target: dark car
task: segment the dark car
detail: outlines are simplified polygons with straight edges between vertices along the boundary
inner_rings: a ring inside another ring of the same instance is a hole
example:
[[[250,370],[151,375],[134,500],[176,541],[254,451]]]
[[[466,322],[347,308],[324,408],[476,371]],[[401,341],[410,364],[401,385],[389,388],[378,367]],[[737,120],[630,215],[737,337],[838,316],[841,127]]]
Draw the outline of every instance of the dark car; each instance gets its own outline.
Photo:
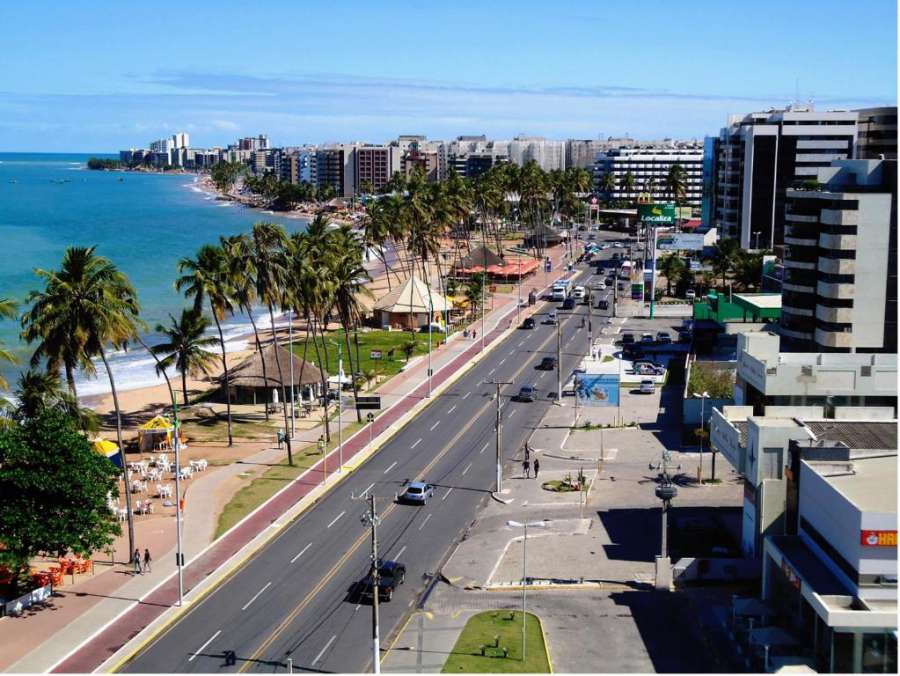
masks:
[[[526,317],[522,324],[522,329],[535,329],[535,321],[533,317]]]
[[[690,343],[692,338],[692,334],[690,330],[678,330],[678,341],[681,343]]]
[[[608,301],[606,299],[602,299],[598,301],[597,306],[596,304],[597,309],[606,310],[608,309],[609,305]]]
[[[561,306],[561,310],[573,310],[575,307],[575,299],[570,296],[564,300]]]
[[[536,398],[536,390],[534,386],[530,385],[525,385],[520,388],[519,392],[516,397],[516,400],[522,402],[534,402]]]
[[[390,601],[396,588],[405,582],[406,568],[404,564],[396,561],[380,561],[378,569],[378,583],[379,601]],[[371,572],[359,583],[358,592],[360,599],[373,596],[374,582]]]
[[[666,331],[659,331],[656,335],[657,342],[664,344],[668,344],[672,342],[671,335]]]
[[[633,344],[635,343],[635,336],[631,333],[622,333],[621,343],[623,346]]]
[[[554,370],[557,365],[557,359],[554,357],[544,357],[539,364],[538,367],[539,370]]]

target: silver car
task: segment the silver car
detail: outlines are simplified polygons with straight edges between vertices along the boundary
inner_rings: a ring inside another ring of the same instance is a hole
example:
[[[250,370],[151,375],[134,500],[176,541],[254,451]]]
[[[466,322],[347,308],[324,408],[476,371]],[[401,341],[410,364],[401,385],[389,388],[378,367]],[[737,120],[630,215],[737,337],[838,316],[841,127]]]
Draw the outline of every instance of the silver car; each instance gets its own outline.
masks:
[[[425,505],[428,499],[432,498],[434,493],[434,485],[416,481],[408,484],[403,492],[399,497],[400,501],[415,504]]]

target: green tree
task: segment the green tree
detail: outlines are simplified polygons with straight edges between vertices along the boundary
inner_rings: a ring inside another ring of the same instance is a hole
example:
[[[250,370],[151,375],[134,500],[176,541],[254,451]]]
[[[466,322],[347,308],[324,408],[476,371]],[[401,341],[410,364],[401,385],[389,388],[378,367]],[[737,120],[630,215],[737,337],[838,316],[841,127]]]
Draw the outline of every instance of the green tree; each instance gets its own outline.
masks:
[[[659,266],[659,270],[666,278],[666,296],[672,296],[671,287],[673,282],[677,282],[679,278],[686,269],[684,262],[680,257],[674,255],[670,255],[661,259]]]
[[[175,285],[177,290],[184,293],[187,298],[193,298],[195,314],[201,314],[204,301],[208,300],[210,308],[219,336],[226,397],[227,427],[228,445],[233,446],[231,403],[231,391],[228,372],[225,343],[221,323],[227,313],[232,311],[232,291],[229,281],[225,254],[222,248],[212,245],[203,245],[194,259],[184,258],[178,262],[178,272],[182,275],[176,279]]]
[[[99,418],[91,408],[81,408],[76,397],[63,387],[57,372],[47,372],[29,369],[19,375],[15,392],[17,403],[13,416],[20,421],[38,417],[46,409],[55,409],[76,421],[83,431],[95,434],[99,431]]]
[[[152,352],[161,357],[156,367],[157,373],[162,374],[164,370],[173,367],[181,374],[184,406],[188,406],[188,399],[186,381],[188,374],[196,376],[202,373],[208,376],[212,371],[212,363],[217,359],[210,350],[218,343],[217,339],[204,335],[210,323],[204,316],[196,314],[192,309],[183,309],[179,320],[169,314],[170,321],[169,325],[157,324],[155,331],[165,336],[166,340],[151,347]]]
[[[15,319],[17,312],[17,308],[16,304],[12,299],[6,298],[0,298],[0,319]],[[0,342],[0,362],[4,362],[12,364],[18,363],[15,355]],[[8,383],[0,373],[0,389],[8,388]]]
[[[483,273],[475,273],[470,276],[465,288],[465,296],[472,311],[472,318],[476,317],[476,310],[480,305],[481,299],[486,283],[486,275]]]
[[[107,506],[107,496],[118,497],[118,469],[106,458],[95,452],[72,418],[53,408],[45,408],[37,417],[26,419],[23,423],[0,430],[0,495],[4,495],[0,525],[0,539],[5,547],[0,553],[0,563],[18,572],[17,579],[27,573],[30,559],[39,554],[61,556],[71,551],[81,554],[88,554],[108,547],[122,530]]]
[[[603,175],[600,182],[600,190],[609,198],[611,198],[617,186],[617,180],[615,174],[610,171]]]
[[[403,343],[400,346],[405,358],[405,360],[407,363],[414,353],[417,346],[417,342],[415,338],[411,337]]]
[[[623,192],[626,193],[625,199],[629,202],[633,202],[633,199],[629,195],[634,192],[636,181],[634,175],[629,171],[624,174],[622,179],[621,186]]]
[[[227,193],[233,186],[240,175],[246,171],[246,167],[241,162],[221,162],[216,164],[212,167],[210,176],[218,191]]]
[[[687,186],[687,176],[685,170],[680,164],[676,162],[670,166],[665,181],[665,188],[666,192],[674,201],[677,206],[681,204],[685,201]]]

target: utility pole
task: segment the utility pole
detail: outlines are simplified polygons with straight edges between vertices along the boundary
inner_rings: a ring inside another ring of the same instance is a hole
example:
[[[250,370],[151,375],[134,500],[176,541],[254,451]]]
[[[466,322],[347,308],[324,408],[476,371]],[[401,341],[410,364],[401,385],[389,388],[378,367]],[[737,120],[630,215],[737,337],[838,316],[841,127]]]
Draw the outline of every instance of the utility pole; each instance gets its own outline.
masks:
[[[182,607],[184,590],[183,575],[184,557],[182,549],[182,524],[180,484],[180,448],[178,414],[177,403],[173,393],[173,409],[174,431],[173,436],[175,456],[175,475],[176,539],[176,564],[178,575],[178,605]],[[126,484],[126,491],[130,489]]]
[[[486,258],[487,250],[486,248],[487,244],[484,219],[482,221],[482,239],[483,261],[481,292],[481,351],[483,352],[485,345],[485,337],[484,333],[485,325],[485,287],[487,283],[487,262]]]
[[[501,440],[501,393],[500,389],[501,385],[506,385],[513,384],[509,381],[487,381],[487,384],[492,384],[496,386],[495,401],[496,406],[495,423],[496,469],[496,493],[502,492],[502,463]]]
[[[426,398],[431,398],[432,382],[432,333],[433,311],[433,305],[431,289],[429,280],[426,277],[426,286],[428,294],[428,305],[429,309],[428,326],[428,352],[427,375],[427,389]]]
[[[557,405],[562,405],[562,376],[561,361],[562,357],[561,344],[561,319],[557,319],[557,324],[557,391],[557,399],[556,401]]]
[[[338,438],[339,460],[337,472],[339,475],[341,471],[343,463],[342,456],[342,447],[343,443],[342,432],[342,401],[343,371],[342,350],[342,346],[339,342],[338,346],[339,358],[338,389]]]
[[[290,369],[291,396],[290,400],[291,410],[291,425],[290,434],[292,440],[295,435],[295,411],[294,362],[293,339],[292,329],[293,321],[292,308],[288,308],[289,339]]]
[[[655,312],[656,269],[656,258],[657,236],[657,227],[653,226],[651,230],[652,232],[651,266],[650,291],[650,307],[649,318],[654,318]]]
[[[592,321],[593,295],[591,288],[587,292],[588,316],[588,351],[587,353],[589,357],[593,357],[593,344]]]
[[[379,626],[379,581],[377,528],[381,519],[377,514],[374,494],[367,497],[351,497],[357,500],[368,500],[369,508],[361,517],[362,523],[371,526],[371,567],[370,574],[372,578],[372,630],[373,652],[373,673],[380,674],[380,649]]]

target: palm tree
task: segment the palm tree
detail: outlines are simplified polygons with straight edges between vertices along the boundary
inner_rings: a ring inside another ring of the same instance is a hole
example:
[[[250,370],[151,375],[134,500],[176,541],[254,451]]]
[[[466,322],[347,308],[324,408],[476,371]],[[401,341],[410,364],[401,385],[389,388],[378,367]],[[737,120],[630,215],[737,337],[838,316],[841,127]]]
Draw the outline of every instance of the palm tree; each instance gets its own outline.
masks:
[[[733,270],[739,249],[737,241],[733,239],[720,239],[716,244],[711,257],[713,262],[713,270],[717,275],[721,275],[722,285],[724,287],[726,283],[726,275]]]
[[[757,287],[761,282],[762,273],[763,253],[751,252],[740,250],[737,254],[734,264],[734,275],[735,281],[742,289],[746,290]]]
[[[472,317],[474,320],[476,309],[480,304],[486,281],[486,275],[483,273],[475,273],[470,276],[465,288],[465,296],[472,310]]]
[[[157,324],[156,331],[167,337],[168,341],[152,346],[151,351],[156,355],[164,355],[157,364],[156,369],[157,373],[162,374],[173,365],[181,375],[184,405],[188,406],[188,399],[186,382],[187,374],[195,376],[201,373],[208,375],[212,372],[212,363],[217,358],[208,350],[219,342],[214,338],[204,335],[210,324],[206,318],[188,309],[183,309],[179,320],[170,314],[170,325]]]
[[[660,271],[666,278],[666,295],[671,297],[671,288],[672,282],[678,280],[687,268],[680,257],[674,255],[670,255],[661,259],[660,264]]]
[[[106,258],[95,254],[95,247],[70,247],[65,250],[60,271],[36,269],[35,273],[46,283],[42,292],[32,292],[29,297],[34,303],[30,311],[31,326],[45,326],[54,331],[62,327],[70,331],[72,349],[79,352],[73,356],[80,364],[89,364],[92,357],[99,356],[107,372],[115,410],[117,439],[124,474],[126,464],[122,433],[121,412],[113,372],[107,359],[106,346],[122,349],[137,336],[138,330],[143,325],[139,318],[139,306],[134,288],[124,274]],[[126,490],[126,500],[130,550],[134,549],[134,532],[130,493]],[[40,316],[43,310],[48,316]]]
[[[685,169],[677,162],[670,166],[665,182],[665,189],[667,193],[674,201],[676,205],[680,205],[685,199],[687,187],[687,179]]]
[[[91,409],[81,407],[75,397],[63,387],[57,372],[48,372],[29,369],[19,375],[15,395],[18,405],[15,410],[15,417],[21,420],[37,417],[42,410],[53,408],[78,421],[79,426],[86,432],[95,433],[99,430],[99,420],[97,414]]]
[[[634,175],[629,171],[624,174],[622,181],[622,191],[628,194],[632,193],[634,190],[636,181]],[[630,196],[625,198],[630,201]]]
[[[0,298],[0,318],[12,319],[16,317],[17,306],[13,300],[8,298]],[[16,357],[0,343],[0,361],[6,362],[12,364],[18,363]],[[8,387],[8,383],[0,373],[0,389]]]
[[[606,194],[608,198],[611,198],[617,186],[617,180],[615,174],[610,171],[603,175],[600,182],[600,188],[602,192]]]
[[[225,253],[220,247],[213,245],[203,245],[197,253],[195,259],[183,258],[178,262],[178,272],[182,275],[175,282],[176,290],[184,293],[187,298],[193,298],[194,303],[193,307],[196,314],[201,314],[204,301],[208,300],[212,316],[218,330],[226,398],[228,447],[233,445],[231,405],[231,390],[228,372],[225,343],[221,323],[226,313],[232,310],[231,288],[227,274]]]

